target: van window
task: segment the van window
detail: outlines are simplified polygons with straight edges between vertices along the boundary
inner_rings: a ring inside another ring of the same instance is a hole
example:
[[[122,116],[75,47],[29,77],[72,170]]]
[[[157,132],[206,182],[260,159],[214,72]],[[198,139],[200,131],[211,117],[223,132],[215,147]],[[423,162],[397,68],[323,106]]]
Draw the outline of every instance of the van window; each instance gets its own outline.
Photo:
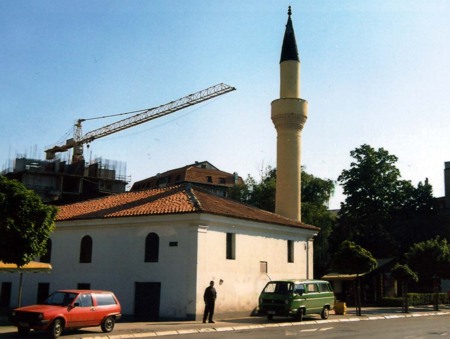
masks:
[[[307,289],[308,293],[311,293],[318,292],[318,289],[316,284],[307,284]]]
[[[107,293],[103,293],[101,294],[95,294],[95,297],[97,301],[97,305],[99,306],[114,305],[117,303],[112,295],[112,294]]]
[[[327,292],[331,291],[331,286],[329,284],[325,283],[321,283],[320,285],[319,283],[319,291],[322,292]]]
[[[305,293],[305,288],[303,284],[296,284],[294,288],[294,293],[298,294],[302,294]]]
[[[274,282],[272,283],[268,283],[265,288],[263,292],[266,293],[284,294],[288,294],[292,289],[292,284],[288,282],[277,282],[279,283]]]

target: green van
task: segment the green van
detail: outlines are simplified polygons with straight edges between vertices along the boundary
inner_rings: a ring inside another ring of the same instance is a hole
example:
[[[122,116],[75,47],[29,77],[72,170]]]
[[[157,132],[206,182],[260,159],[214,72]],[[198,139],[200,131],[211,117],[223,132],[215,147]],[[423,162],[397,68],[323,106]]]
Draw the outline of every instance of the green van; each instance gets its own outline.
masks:
[[[265,315],[270,320],[275,316],[292,316],[298,321],[302,321],[305,314],[320,314],[323,319],[327,319],[329,315],[329,311],[334,308],[335,298],[331,285],[327,281],[319,280],[292,280],[271,281],[267,283],[260,295],[259,300],[259,313]]]

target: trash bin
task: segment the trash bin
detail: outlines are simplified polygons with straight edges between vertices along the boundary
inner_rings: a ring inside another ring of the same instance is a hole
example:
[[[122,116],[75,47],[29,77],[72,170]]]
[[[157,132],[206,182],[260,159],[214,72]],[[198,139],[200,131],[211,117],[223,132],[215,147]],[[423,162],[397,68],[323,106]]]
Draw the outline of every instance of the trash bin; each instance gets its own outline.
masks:
[[[336,300],[334,307],[335,314],[338,315],[345,315],[347,310],[346,303],[342,301]]]

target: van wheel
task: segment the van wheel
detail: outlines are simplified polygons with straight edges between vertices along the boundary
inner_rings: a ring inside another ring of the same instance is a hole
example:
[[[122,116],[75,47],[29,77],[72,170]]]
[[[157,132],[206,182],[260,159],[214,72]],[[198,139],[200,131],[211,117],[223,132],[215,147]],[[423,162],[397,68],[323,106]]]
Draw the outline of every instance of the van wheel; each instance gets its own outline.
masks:
[[[62,334],[64,326],[62,320],[60,319],[55,319],[51,325],[48,330],[49,337],[53,339],[54,339],[58,337]]]
[[[321,318],[324,319],[328,319],[329,317],[329,307],[327,306],[325,306],[322,311],[321,314]]]
[[[108,316],[101,325],[101,328],[104,333],[108,333],[112,331],[114,329],[115,321],[114,317]]]
[[[268,314],[270,315],[267,315],[267,319],[270,321],[273,319],[273,315],[272,314]]]
[[[20,336],[27,336],[30,332],[30,328],[26,326],[19,326],[18,328],[18,332]]]
[[[304,310],[303,309],[299,309],[297,313],[294,317],[295,320],[299,322],[302,322],[304,314]]]

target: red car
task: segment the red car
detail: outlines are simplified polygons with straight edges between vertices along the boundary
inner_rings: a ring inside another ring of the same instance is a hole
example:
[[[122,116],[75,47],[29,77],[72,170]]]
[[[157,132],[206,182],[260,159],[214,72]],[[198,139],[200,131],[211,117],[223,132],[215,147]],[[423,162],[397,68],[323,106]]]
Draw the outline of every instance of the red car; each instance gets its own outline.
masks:
[[[121,307],[119,301],[113,293],[108,291],[84,290],[60,290],[53,293],[47,298],[43,304],[22,307],[13,310],[10,319],[13,324],[18,327],[18,331],[20,335],[25,335],[29,333],[31,329],[38,330],[48,331],[51,338],[56,338],[61,334],[64,329],[76,329],[84,327],[90,327],[101,326],[102,331],[107,333],[112,331],[116,322],[121,316]]]

